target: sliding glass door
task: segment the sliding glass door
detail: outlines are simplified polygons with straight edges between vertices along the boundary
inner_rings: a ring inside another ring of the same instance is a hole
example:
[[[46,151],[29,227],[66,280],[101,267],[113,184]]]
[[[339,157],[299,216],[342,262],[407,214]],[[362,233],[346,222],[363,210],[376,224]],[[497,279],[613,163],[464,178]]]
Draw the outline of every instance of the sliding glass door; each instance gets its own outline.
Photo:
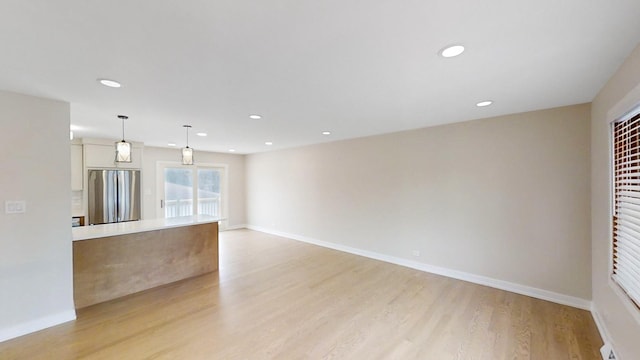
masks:
[[[167,218],[182,216],[189,216],[194,214],[193,197],[194,199],[194,178],[192,169],[180,168],[172,168],[168,167],[164,169],[164,202],[161,201],[161,206],[164,210],[164,217]]]
[[[200,214],[223,218],[224,213],[223,204],[225,186],[224,179],[226,174],[225,167],[200,165],[196,166],[185,166],[169,163],[162,164],[158,163],[158,193],[159,199],[158,203],[160,216],[167,218]]]
[[[221,173],[220,169],[212,168],[197,168],[197,213],[200,214],[209,215],[217,217],[221,217]]]

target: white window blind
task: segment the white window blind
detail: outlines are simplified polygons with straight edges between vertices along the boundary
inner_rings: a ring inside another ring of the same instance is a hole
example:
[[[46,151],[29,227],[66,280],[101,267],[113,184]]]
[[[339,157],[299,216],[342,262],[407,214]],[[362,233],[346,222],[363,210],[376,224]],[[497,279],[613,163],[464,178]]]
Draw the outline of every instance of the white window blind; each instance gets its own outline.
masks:
[[[636,305],[640,308],[640,113],[630,118],[613,124],[613,188],[614,202],[613,225],[613,279],[627,294]]]

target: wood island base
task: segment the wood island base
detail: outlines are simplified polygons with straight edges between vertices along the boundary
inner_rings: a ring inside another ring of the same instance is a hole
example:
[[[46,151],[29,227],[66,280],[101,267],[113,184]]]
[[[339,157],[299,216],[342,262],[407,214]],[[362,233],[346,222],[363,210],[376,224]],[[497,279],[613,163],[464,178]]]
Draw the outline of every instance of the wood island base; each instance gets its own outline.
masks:
[[[200,224],[111,236],[73,242],[74,301],[76,309],[85,307],[169,283],[211,272],[218,269],[218,222]]]

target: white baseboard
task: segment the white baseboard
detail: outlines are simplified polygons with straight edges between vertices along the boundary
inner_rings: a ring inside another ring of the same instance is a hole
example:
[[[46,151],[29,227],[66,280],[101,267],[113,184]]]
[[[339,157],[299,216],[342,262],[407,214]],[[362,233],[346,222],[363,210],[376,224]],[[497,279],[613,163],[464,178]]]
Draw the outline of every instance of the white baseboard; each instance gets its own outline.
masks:
[[[355,248],[339,244],[332,243],[294,234],[290,234],[261,227],[247,224],[246,228],[316,245],[370,258],[431,273],[495,288],[552,302],[591,311],[591,301],[584,299],[537,288],[460,271],[431,265],[415,261]]]
[[[75,310],[69,310],[59,313],[50,315],[29,321],[4,329],[0,329],[0,342],[1,342],[34,332],[70,321],[76,320],[76,315]]]
[[[592,316],[600,334],[604,343],[608,343],[610,342],[610,338],[608,330],[606,327],[604,322],[595,304],[592,304],[591,309]]]
[[[608,354],[611,350],[615,354],[616,354],[611,341],[611,337],[607,327],[606,326],[596,305],[592,303],[591,309],[591,313],[598,330],[603,341],[604,345],[601,350],[601,352],[603,359],[608,359]]]
[[[247,228],[247,225],[245,224],[235,224],[237,225],[227,226],[224,230],[224,231],[235,230]]]

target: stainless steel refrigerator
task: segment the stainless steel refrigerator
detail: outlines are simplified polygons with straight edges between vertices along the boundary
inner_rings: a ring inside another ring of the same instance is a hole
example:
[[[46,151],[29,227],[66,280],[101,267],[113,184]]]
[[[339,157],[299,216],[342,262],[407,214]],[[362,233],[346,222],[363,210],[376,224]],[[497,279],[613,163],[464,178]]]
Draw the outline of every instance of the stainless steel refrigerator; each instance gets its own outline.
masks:
[[[140,205],[141,201],[140,192],[140,170],[88,170],[88,225],[140,220]]]

